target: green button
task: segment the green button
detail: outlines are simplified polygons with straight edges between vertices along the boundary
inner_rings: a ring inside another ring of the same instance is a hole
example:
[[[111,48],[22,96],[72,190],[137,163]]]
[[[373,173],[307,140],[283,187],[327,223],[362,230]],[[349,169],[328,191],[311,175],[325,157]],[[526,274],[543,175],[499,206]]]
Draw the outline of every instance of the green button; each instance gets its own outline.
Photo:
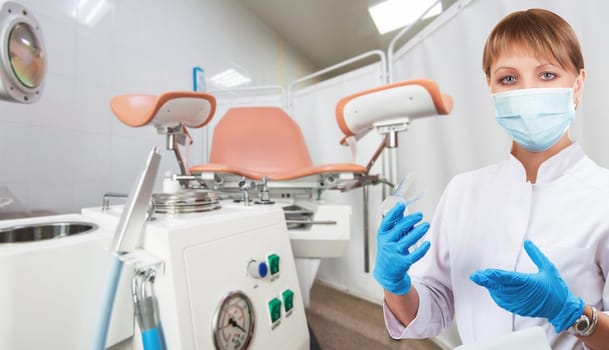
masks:
[[[293,309],[293,302],[294,292],[289,289],[287,289],[282,293],[282,297],[284,305],[284,310],[285,308],[286,313]]]
[[[268,302],[269,312],[271,318],[271,322],[274,323],[280,319],[281,317],[281,304],[282,304],[280,300],[276,298],[274,298]]]
[[[279,273],[279,265],[280,257],[276,254],[272,254],[268,256],[268,263],[271,276],[276,274]]]

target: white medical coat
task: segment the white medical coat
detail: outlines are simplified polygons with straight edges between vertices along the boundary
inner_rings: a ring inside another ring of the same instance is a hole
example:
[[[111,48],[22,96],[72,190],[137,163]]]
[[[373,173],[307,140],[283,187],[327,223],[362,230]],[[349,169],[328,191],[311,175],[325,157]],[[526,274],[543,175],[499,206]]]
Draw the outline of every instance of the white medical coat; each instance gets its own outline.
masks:
[[[417,317],[405,328],[385,305],[384,310],[387,329],[393,338],[425,338],[437,335],[455,318],[461,339],[466,344],[486,339],[535,325],[543,327],[553,350],[585,349],[583,344],[575,337],[564,332],[557,334],[547,319],[523,317],[512,314],[496,305],[486,288],[478,286],[468,278],[476,270],[492,268],[523,272],[538,272],[536,267],[523,249],[524,239],[531,239],[558,269],[572,293],[600,310],[609,310],[609,286],[607,277],[609,270],[609,171],[597,165],[585,155],[578,144],[573,144],[542,164],[535,184],[527,183],[525,171],[521,163],[512,156],[501,163],[457,176],[450,181],[439,202],[428,235],[432,245],[430,251],[408,271],[420,296],[420,303]]]

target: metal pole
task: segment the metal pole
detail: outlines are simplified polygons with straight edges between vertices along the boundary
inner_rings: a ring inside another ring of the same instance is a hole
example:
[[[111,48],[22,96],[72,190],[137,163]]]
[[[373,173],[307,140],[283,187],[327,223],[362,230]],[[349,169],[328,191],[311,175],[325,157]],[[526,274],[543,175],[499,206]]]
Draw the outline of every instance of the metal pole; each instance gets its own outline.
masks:
[[[384,151],[383,156],[383,174],[385,174],[387,181],[393,185],[397,184],[397,154],[398,142],[397,131],[391,130],[385,134],[386,138],[386,142]],[[384,200],[388,194],[387,187],[389,185],[382,184],[382,199]]]
[[[363,208],[364,242],[364,270],[367,274],[370,272],[369,255],[369,190],[368,185],[363,185],[363,204],[364,204]]]

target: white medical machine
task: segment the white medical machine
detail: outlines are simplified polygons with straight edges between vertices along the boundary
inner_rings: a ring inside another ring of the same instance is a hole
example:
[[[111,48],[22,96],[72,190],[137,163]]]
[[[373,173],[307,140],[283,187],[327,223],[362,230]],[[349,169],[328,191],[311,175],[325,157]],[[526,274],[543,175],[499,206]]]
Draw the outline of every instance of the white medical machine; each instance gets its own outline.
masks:
[[[134,271],[134,277],[153,274],[154,278],[149,295],[155,295],[158,308],[155,312],[165,345],[162,349],[262,349],[275,348],[309,350],[309,338],[303,304],[283,215],[281,208],[248,206],[210,200],[205,204],[206,210],[188,213],[154,214],[154,219],[146,223],[144,241],[140,249],[125,257],[126,271]],[[82,215],[109,229],[116,227],[123,210],[122,206],[83,209]],[[127,300],[117,303],[128,307],[114,307],[112,323],[133,324],[133,313]],[[132,331],[110,334],[110,344],[131,337],[132,348],[138,348],[139,340]],[[129,299],[136,294],[130,288],[136,279],[119,287],[117,297]],[[144,290],[138,297],[147,296]]]
[[[156,296],[163,339],[168,349],[309,349],[309,341],[304,310],[283,214],[279,208],[236,205],[209,201],[204,211],[195,213],[155,214],[154,220],[147,222],[138,249],[125,256],[125,267],[117,290],[106,345],[110,346],[123,342],[123,348],[136,349],[141,345],[134,322],[133,291],[131,287],[139,273],[154,273],[153,289],[148,293]],[[83,209],[82,213],[2,222],[0,236],[5,243],[0,249],[0,275],[6,286],[0,290],[2,303],[0,349],[50,348],[55,349],[90,349],[95,330],[109,258],[107,249],[123,212],[122,205],[105,208]]]
[[[89,349],[93,339],[106,343],[99,346],[117,349],[139,349],[152,342],[170,349],[309,349],[309,339],[304,310],[320,258],[342,255],[350,236],[350,207],[319,202],[320,191],[331,189],[345,190],[385,181],[382,176],[369,174],[370,165],[346,164],[312,165],[298,127],[283,110],[269,107],[237,108],[228,111],[214,131],[210,163],[186,168],[179,151],[179,145],[186,142],[186,127],[201,127],[207,124],[215,111],[215,99],[208,94],[196,92],[171,92],[156,96],[144,95],[123,95],[112,100],[112,109],[119,119],[129,126],[153,125],[168,138],[167,147],[176,154],[180,171],[163,179],[163,192],[151,194],[150,164],[157,156],[153,152],[137,189],[146,184],[147,190],[132,191],[125,205],[110,205],[109,201],[116,194],[108,193],[101,208],[84,208],[80,214],[2,221],[0,228],[0,277],[9,288],[0,288],[0,348],[13,349],[47,348],[60,349]],[[437,86],[431,81],[387,85],[348,100],[336,111],[339,124],[348,137],[365,131],[363,119],[375,115],[373,103],[364,96],[375,95],[383,98],[395,88],[405,93],[394,98],[420,102],[415,109],[427,108],[425,114],[438,114],[442,110],[428,105],[436,103]],[[112,307],[106,307],[108,328],[99,333],[100,305],[110,298]],[[115,284],[104,283],[104,275],[112,276],[112,261],[119,261],[123,272],[115,275]],[[397,109],[385,112],[396,118]],[[400,115],[420,115],[401,110]]]

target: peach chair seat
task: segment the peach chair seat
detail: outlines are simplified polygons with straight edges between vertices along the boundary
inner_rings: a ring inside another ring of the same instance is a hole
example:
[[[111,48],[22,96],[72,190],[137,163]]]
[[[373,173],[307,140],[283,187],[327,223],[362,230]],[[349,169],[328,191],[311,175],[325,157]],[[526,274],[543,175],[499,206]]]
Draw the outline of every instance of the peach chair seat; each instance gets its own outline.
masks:
[[[216,106],[216,102],[214,97],[206,93],[185,91],[171,91],[159,95],[129,94],[117,96],[111,99],[111,109],[120,121],[129,126],[136,127],[152,124],[155,126],[174,126],[180,124],[193,128],[199,128],[207,124],[212,118],[214,114]]]
[[[252,179],[261,179],[265,177],[277,181],[298,179],[309,176],[327,173],[367,173],[366,167],[358,164],[345,163],[314,165],[310,157],[301,129],[287,113],[280,108],[274,107],[239,107],[229,109],[214,129],[209,164],[194,165],[190,170],[191,174],[204,173],[228,173],[246,177]]]

